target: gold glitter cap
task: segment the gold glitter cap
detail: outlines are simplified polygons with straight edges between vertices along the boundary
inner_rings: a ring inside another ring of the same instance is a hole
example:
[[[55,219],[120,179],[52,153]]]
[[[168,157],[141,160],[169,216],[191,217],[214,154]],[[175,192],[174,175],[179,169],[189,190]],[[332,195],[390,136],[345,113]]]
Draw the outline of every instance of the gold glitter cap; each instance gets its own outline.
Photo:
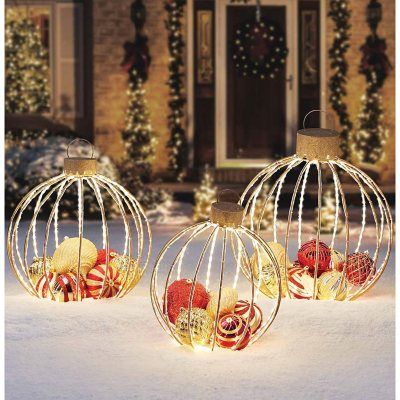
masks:
[[[338,132],[332,129],[318,128],[308,128],[297,131],[297,135],[296,154],[300,157],[310,160],[314,160],[325,161],[334,159],[340,156],[340,136]]]
[[[223,227],[237,227],[241,225],[243,218],[244,213],[244,209],[238,202],[240,198],[237,193],[231,190],[227,189],[222,191],[218,194],[217,202],[214,202],[211,206],[211,210],[210,221],[218,224]]]

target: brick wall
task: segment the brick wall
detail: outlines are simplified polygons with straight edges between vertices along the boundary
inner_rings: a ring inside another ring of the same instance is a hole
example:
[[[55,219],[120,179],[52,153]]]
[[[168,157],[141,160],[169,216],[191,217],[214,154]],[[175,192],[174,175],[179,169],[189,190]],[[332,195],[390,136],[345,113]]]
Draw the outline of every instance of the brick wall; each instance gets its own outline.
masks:
[[[360,98],[365,90],[365,77],[357,72],[361,59],[360,46],[364,43],[366,35],[369,29],[366,23],[366,16],[365,11],[368,1],[350,0],[349,5],[352,13],[350,22],[351,24],[351,31],[350,48],[347,54],[347,59],[349,63],[348,80],[347,90],[348,94],[346,101],[352,122],[355,127],[356,119],[360,104]],[[381,180],[387,182],[393,182],[395,170],[395,76],[394,69],[386,81],[382,91],[383,100],[385,109],[385,121],[389,130],[389,136],[386,148],[386,159],[382,161],[381,170]],[[395,66],[395,0],[380,0],[383,7],[383,17],[378,29],[378,34],[386,39],[388,56],[393,67]],[[333,39],[332,22],[328,17],[327,22],[327,38],[326,47],[328,51]],[[327,58],[327,80],[330,76],[329,61]],[[328,10],[328,0],[326,0],[326,9]],[[327,106],[329,110],[329,104],[327,101]]]
[[[127,86],[127,74],[119,67],[124,55],[122,44],[127,40],[134,40],[134,27],[130,19],[130,10],[131,0],[110,1],[106,0],[93,0],[93,19],[94,95],[94,120],[96,145],[104,152],[117,160],[123,155],[123,147],[120,132],[124,125],[124,121],[127,104],[126,90]],[[165,169],[168,163],[168,159],[165,144],[168,139],[167,120],[168,111],[167,104],[168,88],[165,83],[168,77],[168,55],[166,31],[164,27],[164,18],[163,1],[148,1],[144,1],[147,8],[147,21],[145,29],[148,36],[152,61],[149,73],[149,79],[145,86],[152,125],[159,138],[155,167],[155,171]]]
[[[132,40],[134,36],[134,29],[129,17],[130,0],[111,1],[107,0],[93,0],[94,64],[94,118],[96,143],[103,151],[117,159],[122,155],[123,150],[120,133],[124,123],[124,117],[127,101],[125,94],[128,76],[118,67],[124,55],[122,45],[125,40]],[[146,31],[149,37],[149,43],[152,60],[148,81],[146,85],[148,103],[153,127],[158,135],[159,141],[154,168],[156,172],[166,170],[168,163],[168,153],[165,148],[169,135],[167,125],[168,105],[168,88],[166,84],[168,77],[168,59],[167,34],[164,25],[165,14],[162,1],[144,0],[147,10]],[[349,67],[348,86],[348,105],[352,120],[354,123],[360,104],[360,99],[365,87],[365,78],[357,73],[361,55],[358,48],[363,44],[368,27],[365,21],[365,7],[368,1],[350,0],[350,5],[352,12],[351,45],[348,55]],[[395,83],[394,70],[383,87],[383,94],[385,109],[385,120],[389,129],[389,139],[386,148],[386,158],[382,166],[382,179],[387,182],[393,182],[395,170],[395,110],[394,105]],[[383,7],[383,19],[379,28],[379,34],[386,38],[389,58],[393,66],[395,62],[395,0],[381,0]],[[328,49],[332,40],[332,22],[327,18],[326,48]],[[327,78],[330,74],[329,65],[327,61]],[[327,9],[329,0],[325,0]]]

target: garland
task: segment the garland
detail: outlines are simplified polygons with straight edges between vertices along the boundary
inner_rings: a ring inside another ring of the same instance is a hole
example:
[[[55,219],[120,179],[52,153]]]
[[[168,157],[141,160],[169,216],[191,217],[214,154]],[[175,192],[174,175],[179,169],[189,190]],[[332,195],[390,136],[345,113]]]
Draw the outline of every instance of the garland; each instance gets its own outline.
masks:
[[[168,103],[170,111],[168,118],[168,125],[170,132],[170,139],[167,145],[170,150],[170,157],[169,166],[176,178],[181,181],[184,175],[184,170],[187,164],[188,146],[183,121],[186,98],[184,94],[183,75],[182,69],[184,64],[183,59],[184,43],[182,31],[182,19],[184,15],[184,7],[187,0],[170,0],[165,2],[165,9],[167,13],[167,18],[165,23],[168,33],[168,47],[170,56],[169,61],[169,77],[168,82],[170,99]]]
[[[384,123],[384,113],[380,91],[392,67],[386,53],[386,41],[377,35],[376,30],[381,18],[379,17],[372,20],[367,20],[371,33],[368,35],[364,44],[360,49],[362,53],[362,57],[359,72],[365,76],[367,84],[365,93],[361,98],[361,105],[358,120],[357,129],[355,133],[352,148],[352,152],[361,162],[374,164],[381,160],[384,155],[384,148],[388,135],[388,131]],[[371,0],[369,7],[377,7],[381,9],[381,5],[375,0]]]
[[[233,43],[233,61],[238,71],[241,76],[251,76],[258,77],[262,79],[266,77],[274,78],[276,73],[280,71],[284,67],[288,51],[285,44],[285,39],[279,27],[275,24],[257,19],[254,23],[247,22],[243,24],[237,29]]]
[[[348,64],[345,58],[346,53],[349,48],[349,32],[350,26],[349,21],[351,13],[348,8],[348,0],[330,0],[328,16],[334,21],[334,29],[335,36],[331,47],[329,51],[330,66],[333,71],[333,75],[331,76],[328,84],[330,91],[329,100],[332,107],[338,116],[342,128],[341,135],[341,147],[344,159],[348,159],[349,155],[349,135],[352,129],[352,123],[350,120],[346,104],[343,99],[347,94],[345,87],[347,81],[346,77],[348,69]]]

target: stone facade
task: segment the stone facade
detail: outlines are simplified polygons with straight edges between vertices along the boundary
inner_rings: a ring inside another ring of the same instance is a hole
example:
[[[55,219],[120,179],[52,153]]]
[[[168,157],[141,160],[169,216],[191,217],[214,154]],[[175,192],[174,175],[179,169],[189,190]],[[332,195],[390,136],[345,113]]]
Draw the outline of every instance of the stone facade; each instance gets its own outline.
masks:
[[[105,0],[93,0],[93,14],[94,116],[94,129],[96,145],[115,159],[119,159],[123,153],[123,146],[119,135],[124,123],[127,100],[125,95],[127,82],[126,73],[119,67],[124,54],[122,46],[125,40],[132,40],[134,36],[134,28],[129,17],[130,0],[109,1]],[[168,88],[166,84],[168,77],[168,59],[167,36],[164,24],[165,13],[162,1],[144,0],[147,10],[146,32],[149,37],[149,44],[152,61],[149,74],[149,80],[146,84],[148,104],[154,129],[158,135],[159,141],[154,168],[156,172],[161,172],[168,167],[168,153],[165,146],[169,136],[167,125],[168,105]],[[365,78],[357,73],[361,55],[359,49],[364,41],[368,29],[365,19],[365,9],[367,2],[356,0],[350,0],[350,7],[352,11],[351,46],[347,56],[350,65],[348,79],[348,105],[352,121],[355,122],[360,103],[360,99],[365,87]],[[389,182],[394,182],[395,166],[395,77],[394,69],[386,82],[383,91],[384,104],[386,109],[385,119],[389,129],[389,138],[386,148],[386,158],[380,167],[382,180]],[[394,68],[395,62],[395,0],[381,0],[383,8],[383,19],[379,27],[379,34],[386,38],[389,58]],[[326,48],[329,48],[332,38],[332,22],[327,18]],[[330,75],[329,62],[327,58],[327,79]],[[327,9],[329,0],[325,0]]]

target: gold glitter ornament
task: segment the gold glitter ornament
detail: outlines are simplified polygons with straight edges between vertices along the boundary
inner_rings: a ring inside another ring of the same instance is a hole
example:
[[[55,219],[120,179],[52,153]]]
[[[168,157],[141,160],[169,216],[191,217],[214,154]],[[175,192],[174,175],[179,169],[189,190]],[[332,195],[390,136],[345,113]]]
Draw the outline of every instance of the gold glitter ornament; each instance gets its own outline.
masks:
[[[343,277],[341,272],[334,270],[322,273],[318,280],[318,293],[317,298],[321,300],[336,300],[341,301],[345,300],[347,294],[348,284],[345,278]]]
[[[34,257],[33,260],[32,264],[30,265],[28,270],[30,278],[33,284],[36,285],[37,282],[40,278],[45,273],[45,269],[43,261],[43,257]],[[46,257],[46,268],[49,272],[51,269],[52,257]]]
[[[175,327],[176,333],[183,343],[188,344],[195,344],[203,346],[208,344],[213,330],[213,321],[212,319],[206,310],[199,308],[192,308],[190,315],[190,332],[188,322],[189,318],[189,314],[188,310],[182,308],[177,318]]]
[[[233,312],[233,311],[238,300],[238,293],[236,289],[228,287],[221,288],[221,296],[219,314],[222,315]],[[210,299],[207,305],[207,311],[211,318],[215,319],[217,312],[218,303],[219,295],[219,291],[212,291],[210,294]]]
[[[333,269],[340,271],[342,270],[345,259],[344,255],[338,251],[333,249],[331,249],[331,265]]]
[[[126,281],[125,285],[126,285],[128,289],[133,289],[139,281],[142,275],[142,271],[135,260],[131,257],[130,259],[128,255],[118,255],[110,261],[109,265],[117,269],[121,275],[121,281],[124,282]],[[128,274],[128,278],[125,278],[127,274]]]
[[[64,274],[69,272],[73,272],[77,273],[78,268],[80,240],[78,236],[73,238],[66,238],[56,249],[53,255],[52,264],[52,270],[60,274]],[[97,260],[97,247],[89,240],[82,237],[80,261],[80,273],[84,278],[89,271],[95,264]]]
[[[274,298],[278,295],[278,291],[276,275],[274,272],[274,266],[269,256],[265,251],[261,250],[261,252],[254,253],[250,259],[253,272],[255,279],[258,280],[260,271],[259,263],[261,262],[261,280],[260,291],[269,297]],[[267,244],[274,255],[279,266],[281,276],[282,296],[286,296],[287,288],[286,282],[285,265],[289,268],[291,267],[291,262],[285,251],[284,247],[280,244],[275,242],[268,242]]]

